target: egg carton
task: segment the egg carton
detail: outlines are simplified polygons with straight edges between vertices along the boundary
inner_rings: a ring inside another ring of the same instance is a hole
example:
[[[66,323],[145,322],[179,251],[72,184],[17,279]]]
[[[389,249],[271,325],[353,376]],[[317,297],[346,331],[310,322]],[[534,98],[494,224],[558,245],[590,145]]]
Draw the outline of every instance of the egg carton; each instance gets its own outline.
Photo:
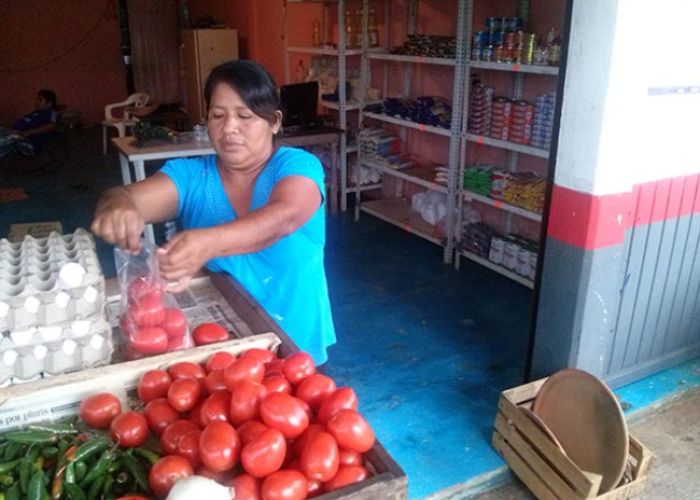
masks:
[[[101,318],[93,321],[78,320],[64,326],[30,328],[24,331],[5,332],[0,340],[0,387],[8,384],[27,382],[41,376],[51,376],[109,363],[114,349],[111,327],[105,319]]]
[[[61,324],[77,318],[82,319],[103,313],[105,301],[105,282],[96,253],[92,236],[84,230],[78,230],[71,235],[60,236],[54,233],[47,238],[37,239],[27,236],[22,242],[14,243],[0,239],[0,331],[24,329],[32,326]]]

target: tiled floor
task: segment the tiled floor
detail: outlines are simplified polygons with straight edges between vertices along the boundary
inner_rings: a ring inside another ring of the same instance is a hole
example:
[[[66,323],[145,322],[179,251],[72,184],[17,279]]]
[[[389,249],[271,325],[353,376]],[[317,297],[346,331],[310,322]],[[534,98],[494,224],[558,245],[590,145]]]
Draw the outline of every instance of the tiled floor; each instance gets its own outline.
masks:
[[[329,217],[326,261],[331,296],[339,343],[331,349],[329,371],[340,383],[353,386],[360,397],[361,408],[373,425],[379,438],[409,476],[410,498],[421,498],[474,479],[478,475],[503,468],[503,462],[488,445],[499,391],[521,383],[525,352],[531,291],[481,267],[465,262],[460,272],[442,264],[440,248],[366,215],[356,224],[348,213]],[[29,200],[0,204],[0,235],[6,235],[12,223],[60,220],[66,233],[89,224],[99,191],[121,182],[115,151],[102,157],[99,128],[77,131],[72,135],[70,161],[52,173],[10,175],[0,170],[0,187],[25,187]],[[687,388],[700,382],[683,371],[669,374],[671,385],[651,382],[656,391],[640,383],[617,392],[635,408],[646,406],[679,388],[678,379],[684,377]],[[111,248],[99,241],[100,262],[107,277],[114,274]]]

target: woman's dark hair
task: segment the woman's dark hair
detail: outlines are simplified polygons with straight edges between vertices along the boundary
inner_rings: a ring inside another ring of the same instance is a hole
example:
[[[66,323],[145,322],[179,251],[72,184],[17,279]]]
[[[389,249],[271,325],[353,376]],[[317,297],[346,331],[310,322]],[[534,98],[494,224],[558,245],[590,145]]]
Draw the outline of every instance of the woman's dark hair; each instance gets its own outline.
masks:
[[[207,78],[204,93],[207,109],[210,108],[211,97],[214,89],[219,83],[226,83],[237,92],[245,104],[255,114],[265,119],[272,124],[277,121],[280,102],[276,84],[267,70],[259,64],[249,60],[238,60],[227,62],[215,67]]]
[[[57,100],[56,95],[52,90],[46,89],[42,89],[38,91],[37,95],[42,97],[45,101],[51,103],[51,107],[55,109],[57,104]]]

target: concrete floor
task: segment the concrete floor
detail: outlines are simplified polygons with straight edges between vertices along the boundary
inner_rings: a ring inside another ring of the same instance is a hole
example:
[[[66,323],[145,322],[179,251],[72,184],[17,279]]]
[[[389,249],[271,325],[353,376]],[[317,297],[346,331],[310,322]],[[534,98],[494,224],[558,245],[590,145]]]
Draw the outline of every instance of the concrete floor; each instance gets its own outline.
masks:
[[[663,408],[649,414],[630,426],[630,432],[641,442],[653,451],[655,457],[643,495],[644,500],[694,500],[700,498],[700,417],[700,390],[696,389],[685,393],[682,397],[671,402]],[[474,496],[463,496],[455,495],[441,498],[453,500],[460,498],[472,498],[476,500],[522,500],[535,498],[516,477],[512,476],[509,484]]]
[[[504,464],[489,444],[499,392],[521,383],[527,336],[530,290],[475,264],[466,261],[459,272],[441,263],[441,248],[366,215],[356,224],[349,213],[329,217],[326,261],[331,299],[339,342],[330,352],[329,372],[342,384],[353,386],[360,396],[361,407],[382,442],[409,476],[409,498],[460,498],[504,482],[508,478]],[[0,204],[0,235],[6,235],[12,223],[60,220],[66,233],[88,226],[99,192],[121,181],[115,151],[102,157],[99,127],[76,131],[71,138],[70,160],[54,172],[12,176],[0,168],[0,187],[25,187],[29,200]],[[700,360],[696,360],[615,391],[629,413],[654,408],[655,402],[700,385]],[[661,423],[658,428],[678,437],[679,443],[669,448],[676,450],[698,444],[697,423],[691,419],[698,414],[697,396],[693,407],[685,407],[692,425],[683,435],[681,418],[675,420],[677,427]],[[98,240],[98,252],[105,276],[114,276],[112,249]],[[670,487],[674,484],[661,473],[666,459],[657,461],[649,491],[661,477],[659,486]],[[671,440],[659,433],[658,444],[637,436],[662,458]],[[522,495],[511,498],[527,498],[526,493],[510,485],[484,498],[500,498],[506,494]],[[671,494],[647,498],[690,498]],[[681,466],[669,466],[680,478]],[[470,483],[478,483],[480,488],[469,488]],[[649,418],[667,418],[664,413]]]

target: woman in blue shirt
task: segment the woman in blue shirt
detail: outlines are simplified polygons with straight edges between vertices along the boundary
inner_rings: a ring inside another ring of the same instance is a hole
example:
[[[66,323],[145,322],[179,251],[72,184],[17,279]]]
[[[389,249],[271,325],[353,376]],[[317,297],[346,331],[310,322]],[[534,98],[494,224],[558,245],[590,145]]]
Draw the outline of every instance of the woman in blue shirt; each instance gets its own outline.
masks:
[[[336,342],[328,295],[323,256],[325,242],[324,193],[323,170],[317,158],[303,150],[274,146],[274,136],[281,127],[281,114],[276,85],[267,71],[257,63],[240,60],[220,65],[212,70],[205,87],[209,134],[216,155],[198,158],[170,160],[159,172],[143,181],[107,191],[98,204],[91,230],[107,241],[133,251],[138,251],[140,235],[146,223],[169,221],[177,215],[184,229],[158,250],[161,274],[175,292],[185,289],[193,276],[203,265],[214,272],[226,272],[237,279],[291,338],[319,364],[327,360],[326,348]]]

